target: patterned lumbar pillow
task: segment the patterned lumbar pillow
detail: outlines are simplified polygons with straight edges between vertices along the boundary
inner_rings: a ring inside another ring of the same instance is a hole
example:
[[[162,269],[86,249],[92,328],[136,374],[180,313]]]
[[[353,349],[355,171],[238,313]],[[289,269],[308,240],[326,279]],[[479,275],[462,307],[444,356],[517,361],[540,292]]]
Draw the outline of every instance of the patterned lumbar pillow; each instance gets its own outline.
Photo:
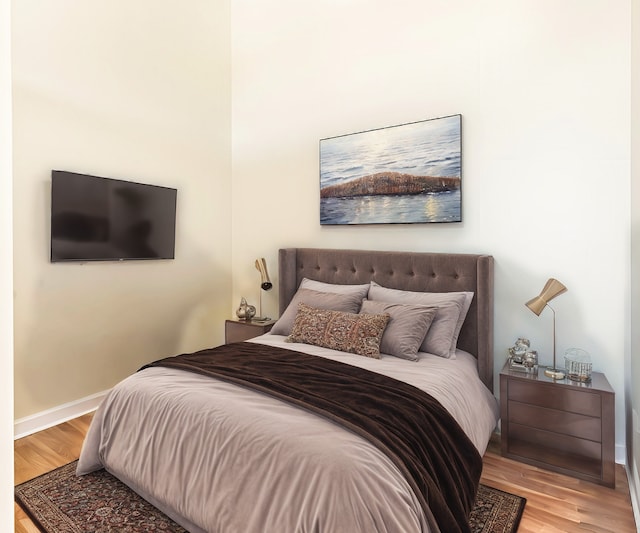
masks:
[[[359,314],[314,308],[299,302],[298,311],[291,332],[287,339],[288,342],[295,342],[304,343],[375,358],[380,358],[380,343],[389,318],[389,314]]]

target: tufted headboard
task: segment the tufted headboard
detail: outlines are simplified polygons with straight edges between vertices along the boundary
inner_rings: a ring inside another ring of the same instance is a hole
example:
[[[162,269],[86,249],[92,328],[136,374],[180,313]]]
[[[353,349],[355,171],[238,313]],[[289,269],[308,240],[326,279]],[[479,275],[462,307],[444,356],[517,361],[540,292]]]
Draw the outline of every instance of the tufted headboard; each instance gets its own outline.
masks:
[[[279,249],[279,306],[281,315],[291,300],[303,278],[338,284],[358,284],[374,281],[385,287],[412,291],[431,292],[473,291],[474,297],[458,340],[458,347],[474,355],[478,360],[479,375],[489,390],[493,391],[493,307],[494,297],[493,274],[493,256],[486,255],[409,252],[377,251],[301,248]]]

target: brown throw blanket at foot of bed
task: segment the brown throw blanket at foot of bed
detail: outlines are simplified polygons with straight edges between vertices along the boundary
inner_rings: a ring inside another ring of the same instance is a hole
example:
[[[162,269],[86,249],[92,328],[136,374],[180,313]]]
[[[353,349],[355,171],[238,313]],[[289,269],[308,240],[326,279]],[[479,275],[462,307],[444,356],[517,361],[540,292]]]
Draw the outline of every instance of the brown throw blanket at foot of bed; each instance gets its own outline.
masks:
[[[482,469],[482,460],[477,450],[454,419],[433,397],[413,386],[383,375],[336,361],[276,347],[244,342],[163,359],[144,366],[164,366],[204,374],[258,390],[313,411],[339,423],[369,440],[387,454],[401,470],[411,485],[427,515],[432,514],[442,532],[469,532],[468,517],[473,505]]]

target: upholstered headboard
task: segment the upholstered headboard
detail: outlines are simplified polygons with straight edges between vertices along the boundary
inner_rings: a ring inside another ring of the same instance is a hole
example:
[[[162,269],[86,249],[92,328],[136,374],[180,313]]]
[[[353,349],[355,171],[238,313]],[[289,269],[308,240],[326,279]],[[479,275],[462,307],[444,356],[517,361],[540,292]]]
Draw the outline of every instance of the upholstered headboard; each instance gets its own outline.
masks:
[[[356,284],[374,281],[386,287],[413,291],[430,292],[473,291],[474,297],[458,340],[458,347],[474,355],[478,360],[479,375],[489,390],[493,391],[493,307],[494,297],[493,274],[493,257],[488,255],[379,251],[301,248],[279,249],[279,297],[280,315],[285,310],[303,278],[338,284]]]

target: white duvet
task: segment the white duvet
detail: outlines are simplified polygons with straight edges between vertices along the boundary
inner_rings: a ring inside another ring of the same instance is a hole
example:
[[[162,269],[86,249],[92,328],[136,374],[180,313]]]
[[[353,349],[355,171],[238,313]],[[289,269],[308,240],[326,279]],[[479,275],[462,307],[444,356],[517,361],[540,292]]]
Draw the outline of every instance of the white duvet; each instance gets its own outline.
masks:
[[[84,444],[78,467],[79,475],[104,467],[192,533],[281,533],[438,532],[431,516],[425,516],[410,486],[395,465],[367,440],[317,415],[264,394],[209,377],[156,366],[130,376],[112,390],[97,411]],[[378,360],[302,344],[284,343],[285,337],[267,334],[252,340],[338,360],[399,379],[429,392],[451,413],[482,455],[500,414],[496,400],[478,378],[475,358],[459,350],[456,360],[423,354],[417,363],[385,355]]]

